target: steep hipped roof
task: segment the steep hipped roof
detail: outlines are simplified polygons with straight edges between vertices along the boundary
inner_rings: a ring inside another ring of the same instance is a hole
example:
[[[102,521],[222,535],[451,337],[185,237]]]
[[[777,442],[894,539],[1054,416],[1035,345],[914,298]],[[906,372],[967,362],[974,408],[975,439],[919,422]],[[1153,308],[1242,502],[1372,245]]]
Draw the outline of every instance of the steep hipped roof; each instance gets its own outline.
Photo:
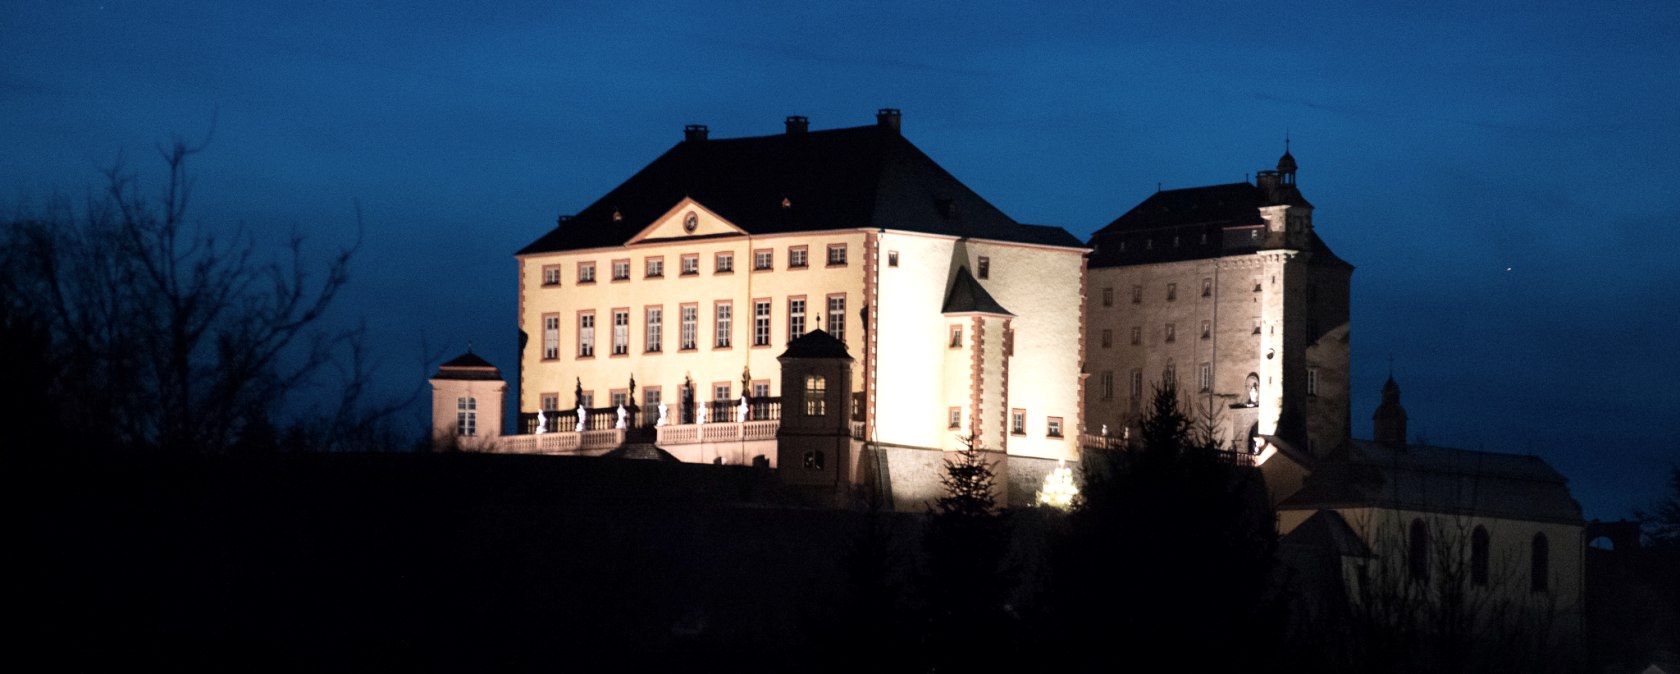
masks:
[[[831,230],[863,227],[893,229],[1014,242],[1083,247],[1079,240],[1060,228],[1022,225],[998,210],[930,159],[893,128],[878,125],[793,134],[727,139],[695,139],[681,142],[581,212],[518,252],[525,254],[621,245],[688,196],[751,234]]]
[[[433,375],[432,379],[458,380],[502,380],[499,370],[486,360],[469,351],[442,364],[437,373]]]
[[[1368,546],[1339,513],[1329,510],[1323,510],[1313,514],[1283,537],[1279,542],[1286,546],[1296,546],[1322,550],[1340,556],[1371,557],[1371,551]]]
[[[844,343],[820,328],[809,332],[789,342],[786,350],[777,359],[800,358],[842,359],[852,360]]]
[[[1093,234],[1090,243],[1095,250],[1089,265],[1095,268],[1192,259],[1201,259],[1254,251],[1261,244],[1246,236],[1247,229],[1238,231],[1234,237],[1224,231],[1230,228],[1262,227],[1265,223],[1259,212],[1263,206],[1283,204],[1311,208],[1294,183],[1277,183],[1269,187],[1241,182],[1159,191],[1153,194]],[[1310,264],[1352,267],[1333,253],[1315,231],[1306,245],[1314,252]]]
[[[1393,446],[1364,440],[1350,440],[1331,457],[1319,462],[1300,490],[1279,504],[1279,510],[1367,506],[1577,524],[1583,520],[1579,505],[1570,496],[1565,478],[1539,457],[1418,445]]]
[[[970,273],[967,266],[959,267],[951,289],[942,308],[942,313],[948,314],[959,313],[981,313],[1014,316],[1011,312],[1001,306]]]

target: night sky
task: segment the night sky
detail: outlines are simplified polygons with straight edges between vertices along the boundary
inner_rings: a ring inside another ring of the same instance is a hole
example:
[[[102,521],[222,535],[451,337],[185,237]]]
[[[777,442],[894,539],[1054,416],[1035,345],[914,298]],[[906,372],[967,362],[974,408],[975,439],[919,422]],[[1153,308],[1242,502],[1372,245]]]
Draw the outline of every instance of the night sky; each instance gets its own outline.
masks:
[[[1588,518],[1617,519],[1661,496],[1669,466],[1680,454],[1680,110],[1680,4],[1670,2],[1395,3],[1388,8],[1293,2],[1074,8],[969,2],[655,5],[503,2],[473,9],[426,3],[8,2],[0,3],[0,211],[97,189],[100,170],[122,154],[149,188],[160,184],[156,147],[175,135],[212,141],[195,160],[194,220],[212,229],[243,223],[269,244],[298,229],[319,255],[356,239],[356,202],[366,218],[362,249],[333,324],[367,323],[383,390],[403,395],[426,375],[422,346],[451,357],[468,345],[507,371],[516,370],[514,252],[681,140],[684,123],[708,123],[714,138],[780,133],[785,115],[808,115],[814,129],[871,124],[877,107],[902,108],[906,137],[1017,221],[1062,226],[1083,239],[1157,189],[1234,182],[1276,163],[1288,133],[1320,236],[1357,268],[1353,278],[1354,431],[1364,438],[1391,358],[1415,436],[1432,444],[1540,455],[1568,476]]]

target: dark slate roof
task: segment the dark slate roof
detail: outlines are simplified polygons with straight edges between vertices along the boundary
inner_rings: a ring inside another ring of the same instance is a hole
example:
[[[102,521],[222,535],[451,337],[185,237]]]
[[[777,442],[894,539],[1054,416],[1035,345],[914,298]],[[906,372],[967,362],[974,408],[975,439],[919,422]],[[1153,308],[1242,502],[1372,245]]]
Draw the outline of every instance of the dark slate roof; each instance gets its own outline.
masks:
[[[1259,208],[1279,203],[1311,207],[1294,184],[1279,184],[1273,192],[1248,182],[1235,183],[1159,191],[1093,234],[1089,244],[1095,249],[1089,266],[1098,268],[1134,264],[1208,258],[1253,251],[1268,243],[1255,243],[1246,237],[1246,230],[1237,231],[1238,237],[1226,232],[1228,228],[1260,227],[1264,225]],[[1333,253],[1314,231],[1310,243],[1313,252],[1312,264],[1352,267]]]
[[[502,380],[499,370],[487,361],[469,351],[462,355],[443,363],[437,373],[433,375],[432,379],[460,380]]]
[[[622,245],[688,196],[751,234],[830,230],[869,227],[1026,243],[1081,247],[1079,240],[1060,228],[1019,224],[970,190],[892,128],[867,126],[796,134],[681,142],[591,205],[518,252],[524,254]],[[613,222],[614,212],[622,214],[622,221]]]
[[[951,288],[942,308],[942,313],[948,314],[957,313],[983,313],[1015,316],[1010,312],[1001,306],[970,273],[967,266],[959,267]]]
[[[1539,457],[1417,445],[1394,447],[1364,440],[1351,440],[1318,464],[1299,491],[1279,504],[1279,509],[1329,508],[1370,506],[1413,509],[1422,511],[1580,524],[1581,506],[1571,498],[1565,478]]]
[[[1282,545],[1303,547],[1326,551],[1341,556],[1372,557],[1371,549],[1351,527],[1340,514],[1330,510],[1321,510],[1309,517],[1279,541]]]
[[[798,358],[819,358],[852,360],[844,343],[820,328],[809,332],[791,341],[779,359]]]

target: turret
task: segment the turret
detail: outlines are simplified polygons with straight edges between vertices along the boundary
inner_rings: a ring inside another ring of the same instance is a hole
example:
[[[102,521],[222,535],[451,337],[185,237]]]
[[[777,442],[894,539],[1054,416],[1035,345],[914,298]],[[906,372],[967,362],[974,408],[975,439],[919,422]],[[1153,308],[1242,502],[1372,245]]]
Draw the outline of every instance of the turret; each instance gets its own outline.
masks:
[[[432,443],[434,451],[468,450],[481,451],[492,449],[495,439],[502,435],[503,402],[507,391],[507,384],[496,367],[470,350],[466,353],[441,365],[439,371],[429,380],[433,390]]]
[[[1406,444],[1407,415],[1400,401],[1400,389],[1391,375],[1383,386],[1381,403],[1373,415],[1373,440],[1378,443],[1395,447],[1402,447]]]

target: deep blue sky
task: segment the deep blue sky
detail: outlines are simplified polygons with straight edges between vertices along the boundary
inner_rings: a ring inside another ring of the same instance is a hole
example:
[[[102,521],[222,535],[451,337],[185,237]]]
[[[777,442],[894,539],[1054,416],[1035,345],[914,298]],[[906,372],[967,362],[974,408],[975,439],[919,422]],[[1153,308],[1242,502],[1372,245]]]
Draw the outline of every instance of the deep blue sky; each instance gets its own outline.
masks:
[[[0,5],[0,206],[87,191],[119,152],[155,187],[157,143],[214,129],[212,146],[196,159],[195,217],[208,227],[243,222],[274,243],[297,227],[321,250],[353,240],[355,200],[366,214],[365,244],[334,322],[368,321],[387,390],[405,390],[423,376],[420,344],[475,349],[508,371],[515,369],[514,252],[679,141],[683,123],[708,123],[714,137],[779,133],[784,115],[807,114],[815,129],[870,124],[877,106],[903,108],[907,137],[1014,218],[1087,235],[1157,189],[1230,182],[1274,163],[1289,132],[1321,236],[1354,265],[1354,428],[1364,437],[1391,354],[1415,433],[1438,445],[1538,454],[1567,474],[1589,517],[1616,518],[1662,494],[1668,463],[1680,460],[1680,225],[1680,4],[1670,2],[1395,3],[1388,8],[1295,2],[1069,8],[977,2],[657,5],[501,2],[474,9],[412,2],[6,2]]]

